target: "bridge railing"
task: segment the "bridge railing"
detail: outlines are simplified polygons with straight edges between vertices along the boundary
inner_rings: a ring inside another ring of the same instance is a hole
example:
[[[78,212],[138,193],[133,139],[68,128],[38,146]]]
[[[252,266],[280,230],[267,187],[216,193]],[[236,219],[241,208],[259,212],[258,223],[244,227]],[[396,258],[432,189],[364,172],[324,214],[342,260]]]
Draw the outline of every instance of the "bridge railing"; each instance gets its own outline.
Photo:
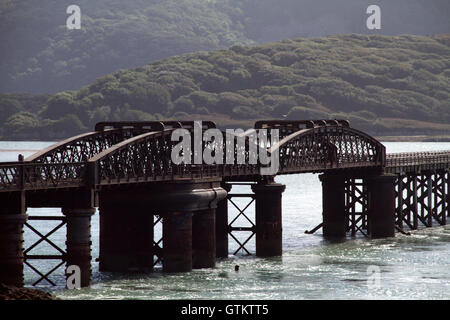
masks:
[[[216,142],[205,142],[202,138],[201,151],[201,162],[197,162],[198,155],[191,140],[190,154],[183,154],[187,150],[180,150],[180,157],[185,155],[183,163],[175,163],[172,158],[172,152],[179,141],[172,141],[172,133],[174,129],[168,129],[163,131],[146,133],[126,140],[100,153],[88,160],[88,175],[91,184],[104,184],[172,180],[220,177],[234,175],[247,175],[259,173],[258,164],[248,164],[250,146],[247,139],[245,146],[234,149],[236,160],[238,153],[244,153],[246,162],[242,164],[226,164],[226,139],[221,147],[224,152],[222,163],[209,164],[204,161],[203,154],[205,150],[211,152],[217,147]],[[187,135],[193,136],[193,129],[185,129]],[[226,132],[221,132],[224,137]]]
[[[400,153],[396,153],[388,154],[386,160],[386,167],[398,167],[419,165],[432,164],[450,164],[450,151],[432,151],[428,152],[420,152]]]
[[[22,190],[45,189],[69,187],[76,187],[83,184],[86,176],[86,163],[57,163],[53,164],[41,163],[13,162],[15,163],[0,163],[0,191],[17,191]]]

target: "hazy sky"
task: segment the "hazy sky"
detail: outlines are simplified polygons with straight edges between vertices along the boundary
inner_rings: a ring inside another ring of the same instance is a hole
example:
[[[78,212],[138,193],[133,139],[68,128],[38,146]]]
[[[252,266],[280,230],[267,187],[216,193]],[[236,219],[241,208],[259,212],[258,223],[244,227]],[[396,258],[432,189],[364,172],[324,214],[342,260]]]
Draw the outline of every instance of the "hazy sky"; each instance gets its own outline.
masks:
[[[445,33],[450,33],[450,0],[277,0],[260,0],[260,5],[254,8],[254,20],[265,19],[269,10],[271,15],[275,12],[279,12],[279,23],[268,22],[267,27],[254,32],[258,34],[259,42],[274,41],[279,40],[280,36],[285,38],[298,37],[315,37],[333,34],[352,33],[382,34],[389,35],[408,34],[425,35]],[[378,5],[381,10],[381,30],[367,30],[366,21],[369,16],[366,11],[370,5]],[[271,9],[270,2],[278,3]],[[266,8],[266,13],[260,12]]]

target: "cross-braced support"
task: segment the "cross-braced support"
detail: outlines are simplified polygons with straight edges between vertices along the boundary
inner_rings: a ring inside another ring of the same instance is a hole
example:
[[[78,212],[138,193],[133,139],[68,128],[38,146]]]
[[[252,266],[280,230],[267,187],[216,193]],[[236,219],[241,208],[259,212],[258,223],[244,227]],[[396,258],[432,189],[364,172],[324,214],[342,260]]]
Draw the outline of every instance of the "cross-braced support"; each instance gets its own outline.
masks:
[[[39,239],[27,248],[24,251],[24,263],[31,269],[41,277],[31,285],[35,286],[44,280],[54,286],[57,286],[49,277],[50,275],[66,262],[66,252],[56,244],[50,240],[50,236],[52,235],[66,225],[66,217],[62,216],[29,216],[27,221],[57,221],[60,223],[51,230],[44,235],[40,232],[28,222],[25,223],[25,226],[39,237]],[[30,254],[31,251],[44,241],[54,248],[60,254],[54,255],[38,255]],[[44,260],[53,260],[60,261],[51,270],[44,274],[30,262],[31,260],[35,261]]]
[[[354,236],[359,232],[365,236],[368,236],[368,222],[367,218],[368,202],[368,195],[367,186],[363,179],[349,178],[345,180],[345,209],[347,220],[347,232]]]
[[[390,216],[394,217],[394,181],[395,177],[383,175],[377,176],[369,176],[361,178],[352,177],[341,175],[324,174],[320,176],[322,182],[323,198],[323,233],[325,238],[344,238],[349,232],[352,237],[359,233],[365,236],[377,237],[392,236],[391,230],[396,226],[390,222]]]
[[[216,228],[223,234],[225,229],[230,237],[238,244],[238,248],[232,253],[235,255],[241,251],[248,255],[252,254],[246,246],[255,236],[256,240],[256,255],[261,257],[280,256],[282,253],[282,199],[281,195],[285,189],[285,185],[275,183],[272,180],[256,183],[251,182],[247,183],[243,182],[227,183],[227,191],[231,190],[232,185],[246,185],[251,186],[253,193],[228,193],[227,200],[220,203],[218,209],[220,215],[220,223]],[[228,222],[228,206],[229,204],[236,209],[238,213]],[[229,237],[222,236],[220,240],[222,247],[221,256],[228,256],[228,250],[225,255],[223,242]],[[234,200],[246,198],[250,200],[245,205],[241,206]],[[255,213],[254,218],[249,214],[248,210],[252,205],[255,204]],[[248,226],[236,226],[240,218],[248,223]],[[236,232],[241,233],[245,232],[248,236],[244,238],[238,236]]]
[[[450,203],[449,190],[449,172],[446,170],[438,170],[440,171],[420,172],[413,174],[398,175],[396,181],[396,223],[400,228],[407,227],[412,230],[417,230],[419,226],[432,227],[434,221],[439,225],[446,225],[449,212]]]
[[[237,249],[232,253],[235,255],[241,250],[247,254],[247,255],[251,255],[250,251],[244,246],[254,237],[256,232],[256,228],[255,224],[251,218],[245,212],[252,204],[255,200],[254,194],[228,194],[227,198],[230,204],[231,203],[233,207],[237,209],[238,213],[228,224],[228,232],[232,239],[239,245]],[[250,198],[249,202],[246,204],[244,208],[240,208],[232,198]],[[246,219],[250,225],[246,227],[242,226],[235,226],[235,222],[241,217]],[[244,232],[248,233],[248,237],[243,241],[239,240],[237,236],[234,233],[236,232]]]
[[[153,267],[155,267],[158,263],[162,263],[163,257],[163,238],[162,233],[163,217],[158,215],[154,215],[153,222],[153,231],[154,229],[153,237],[153,256],[154,254],[153,261]],[[161,235],[156,238],[156,228],[159,224],[161,228]]]

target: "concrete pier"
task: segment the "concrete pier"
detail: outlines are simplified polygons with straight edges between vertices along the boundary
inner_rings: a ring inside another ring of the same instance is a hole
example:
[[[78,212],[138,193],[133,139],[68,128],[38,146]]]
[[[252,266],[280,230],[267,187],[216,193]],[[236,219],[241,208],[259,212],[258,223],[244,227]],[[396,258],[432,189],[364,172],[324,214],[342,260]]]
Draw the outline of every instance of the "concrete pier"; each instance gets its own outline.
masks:
[[[229,199],[225,198],[219,202],[218,201],[216,212],[216,254],[217,258],[224,258],[228,257],[229,250],[228,241],[229,243],[228,234],[229,230],[228,219],[228,200]],[[232,187],[229,185],[224,183],[220,186],[229,193]]]
[[[27,219],[25,203],[25,197],[24,192],[15,192],[13,193],[0,193],[0,279],[0,283],[16,286],[20,287],[24,285],[23,264],[24,259],[23,248],[23,226]]]
[[[123,192],[102,192],[100,195],[100,257],[99,268],[101,271],[122,272],[132,271],[143,272],[148,272],[153,270],[153,214],[150,209],[140,205],[142,202],[137,199],[133,199],[136,201],[127,201],[127,196],[131,193]]]
[[[323,230],[323,234],[325,238],[334,239],[346,237],[347,225],[347,219],[345,209],[345,177],[338,175],[334,175],[324,174],[319,177],[322,183]]]
[[[375,238],[394,237],[395,233],[395,175],[382,175],[367,178],[367,184],[369,196],[368,221],[370,237]]]
[[[192,266],[194,269],[205,268],[211,268],[215,267],[216,261],[216,214],[215,209],[211,209],[207,210],[196,211],[193,215],[192,226],[192,243],[193,259]]]
[[[151,272],[153,268],[153,258],[155,254],[153,246],[153,215],[160,215],[163,219],[163,272],[183,272],[198,268],[214,267],[216,258],[215,221],[215,211],[218,202],[226,198],[226,191],[220,187],[220,182],[194,183],[186,182],[160,184],[156,187],[138,188],[131,191],[119,190],[105,190],[100,192],[100,271],[138,271]]]
[[[79,266],[81,273],[81,287],[86,287],[90,285],[91,281],[91,217],[95,212],[95,208],[63,208],[62,212],[66,217],[67,221],[66,244],[67,251],[66,258],[66,268],[72,265]]]
[[[187,272],[192,270],[192,212],[174,212],[164,216],[163,221],[163,271],[168,273],[175,272]]]
[[[252,186],[252,189],[255,194],[256,200],[255,209],[256,207],[256,255],[261,257],[282,256],[282,194],[285,189],[285,185],[272,182],[263,182]]]

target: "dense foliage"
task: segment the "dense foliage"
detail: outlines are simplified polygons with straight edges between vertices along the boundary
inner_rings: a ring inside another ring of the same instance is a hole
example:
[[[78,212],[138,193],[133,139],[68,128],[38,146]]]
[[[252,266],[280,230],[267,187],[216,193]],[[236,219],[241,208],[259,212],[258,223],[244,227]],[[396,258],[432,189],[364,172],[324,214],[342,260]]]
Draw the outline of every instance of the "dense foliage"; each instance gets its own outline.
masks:
[[[65,91],[49,96],[36,96],[35,100],[26,95],[0,95],[2,134],[4,138],[21,138],[56,139],[87,130],[100,120],[155,120],[167,118],[211,118],[221,123],[225,120],[242,124],[247,120],[266,118],[297,119],[324,118],[348,118],[355,127],[377,134],[402,134],[450,132],[450,35],[428,37],[420,36],[371,36],[354,34],[310,39],[302,38],[255,46],[233,45],[229,50],[205,51],[160,60],[135,69],[121,70],[98,79],[90,85],[77,91]]]
[[[54,93],[66,90],[76,90],[91,83],[97,78],[121,69],[135,68],[157,60],[194,51],[224,49],[236,44],[244,45],[277,41],[288,38],[325,36],[330,34],[373,33],[365,27],[366,8],[375,1],[369,0],[144,0],[83,0],[69,1],[41,0],[37,1],[23,0],[0,0],[0,92]],[[404,34],[434,34],[450,32],[449,0],[376,0],[383,10],[383,28],[379,33],[391,35]],[[67,18],[66,9],[69,4],[78,4],[82,10],[81,30],[67,30],[65,23]]]

